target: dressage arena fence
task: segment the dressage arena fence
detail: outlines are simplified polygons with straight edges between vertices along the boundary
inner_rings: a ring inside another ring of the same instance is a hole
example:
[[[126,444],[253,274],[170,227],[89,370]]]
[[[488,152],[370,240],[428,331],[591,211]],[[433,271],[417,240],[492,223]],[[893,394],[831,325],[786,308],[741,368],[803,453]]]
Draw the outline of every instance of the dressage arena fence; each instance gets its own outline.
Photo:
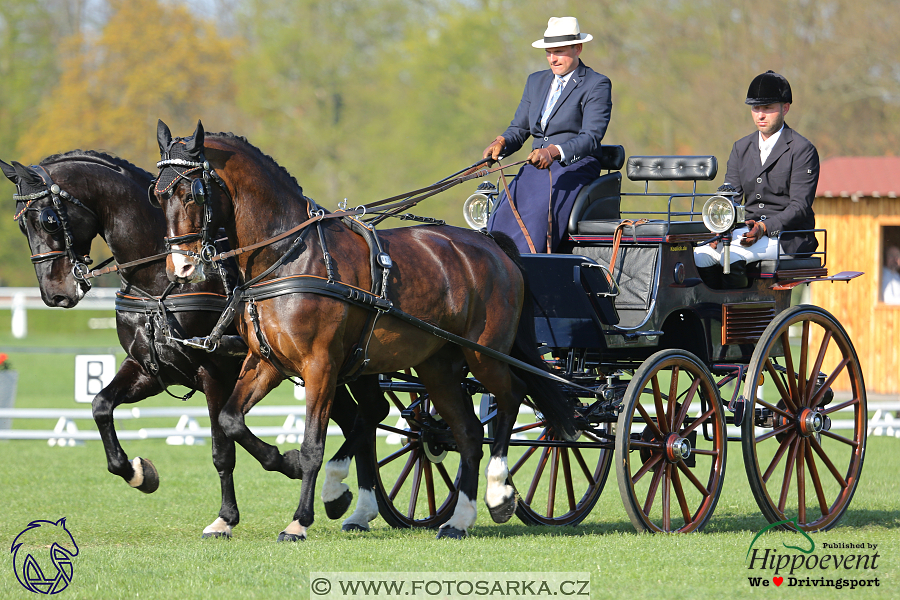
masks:
[[[165,428],[116,429],[119,440],[165,439],[168,445],[202,445],[210,435],[210,428],[201,426],[196,419],[209,416],[204,407],[170,407],[148,408],[133,407],[114,411],[115,420],[135,420],[143,418],[177,418],[176,426]],[[88,421],[93,424],[91,409],[24,409],[0,409],[0,424],[6,419],[56,419],[57,423],[52,430],[17,429],[0,429],[0,440],[46,440],[49,446],[70,447],[82,444],[88,440],[100,440],[99,432],[94,429],[79,429],[75,421]],[[258,406],[245,416],[250,422],[255,417],[286,417],[282,426],[255,426],[248,421],[249,428],[259,437],[275,437],[277,443],[299,443],[303,441],[306,407],[302,405]],[[875,411],[868,424],[867,434],[900,438],[900,419],[894,413],[900,410],[900,400],[868,403],[869,412]],[[402,441],[401,435],[378,429],[377,433],[390,445],[399,445]],[[853,429],[853,419],[836,419],[832,421],[831,430]],[[406,425],[398,409],[392,407],[388,419],[397,419],[395,429],[405,429]],[[340,428],[333,425],[326,430],[329,436],[342,436]],[[728,428],[728,436],[740,436],[740,428],[732,426]],[[851,407],[834,414],[852,412]],[[519,413],[531,412],[524,405]]]

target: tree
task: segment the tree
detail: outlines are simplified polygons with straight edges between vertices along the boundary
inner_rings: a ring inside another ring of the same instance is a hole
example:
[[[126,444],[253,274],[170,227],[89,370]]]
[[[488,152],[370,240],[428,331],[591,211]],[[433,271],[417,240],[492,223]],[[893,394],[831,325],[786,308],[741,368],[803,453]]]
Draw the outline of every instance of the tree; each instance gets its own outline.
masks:
[[[199,20],[183,6],[174,6],[154,0],[109,0],[110,17],[95,38],[87,33],[78,33],[63,41],[62,75],[54,92],[40,107],[40,118],[32,122],[19,144],[21,153],[28,159],[36,161],[49,154],[79,148],[111,151],[140,165],[152,165],[159,157],[155,136],[157,118],[163,118],[174,131],[192,132],[198,118],[203,117],[208,129],[219,123],[237,124],[239,120],[231,104],[234,91],[231,75],[241,45],[238,41],[220,36],[213,22]]]

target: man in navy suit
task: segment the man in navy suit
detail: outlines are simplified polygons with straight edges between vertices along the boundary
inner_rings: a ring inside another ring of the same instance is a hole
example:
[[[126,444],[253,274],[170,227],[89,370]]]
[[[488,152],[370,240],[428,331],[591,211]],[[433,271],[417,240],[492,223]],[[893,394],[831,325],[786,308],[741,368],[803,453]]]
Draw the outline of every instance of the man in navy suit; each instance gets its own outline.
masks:
[[[725,184],[718,189],[734,190],[745,197],[746,225],[735,230],[730,252],[731,274],[721,276],[722,247],[711,244],[695,249],[695,262],[706,282],[715,282],[721,277],[721,284],[712,287],[738,288],[747,286],[746,265],[751,262],[776,259],[780,242],[782,254],[797,255],[809,254],[817,248],[818,242],[813,232],[793,233],[793,231],[815,229],[813,206],[819,174],[819,156],[813,144],[783,122],[792,102],[791,88],[786,78],[770,70],[758,76],[751,82],[745,103],[749,105],[757,131],[737,141],[728,159]]]
[[[580,189],[601,175],[600,161],[601,145],[611,114],[611,82],[607,77],[588,68],[579,58],[584,44],[592,39],[592,35],[581,33],[575,17],[550,18],[543,39],[535,41],[531,46],[545,49],[550,69],[534,73],[528,77],[522,98],[510,126],[485,149],[483,157],[495,159],[512,154],[521,148],[530,136],[534,139],[527,161],[509,187],[515,206],[511,207],[505,191],[501,194],[488,223],[488,229],[509,234],[522,252],[543,252],[555,249],[563,237],[572,207]]]

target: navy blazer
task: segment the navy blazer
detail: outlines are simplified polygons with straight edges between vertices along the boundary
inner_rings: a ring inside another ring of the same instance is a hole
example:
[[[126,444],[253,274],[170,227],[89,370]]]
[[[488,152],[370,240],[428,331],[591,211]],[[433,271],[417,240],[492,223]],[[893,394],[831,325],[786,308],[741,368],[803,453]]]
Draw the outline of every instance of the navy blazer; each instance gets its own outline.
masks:
[[[769,237],[780,235],[781,248],[788,254],[802,254],[814,251],[819,246],[814,233],[791,234],[789,230],[807,230],[815,228],[815,218],[812,206],[815,196],[819,174],[819,156],[813,144],[785,124],[783,129],[764,165],[760,163],[758,131],[735,142],[727,164],[725,181],[745,196],[746,219],[764,220]]]
[[[502,135],[506,139],[505,154],[510,155],[521,148],[530,136],[534,138],[532,150],[554,144],[560,147],[566,158],[563,164],[570,165],[588,156],[600,157],[602,140],[605,134],[611,114],[611,82],[606,76],[595,72],[580,61],[552,110],[545,132],[539,122],[555,75],[549,69],[531,74],[528,78],[521,101],[509,127]]]

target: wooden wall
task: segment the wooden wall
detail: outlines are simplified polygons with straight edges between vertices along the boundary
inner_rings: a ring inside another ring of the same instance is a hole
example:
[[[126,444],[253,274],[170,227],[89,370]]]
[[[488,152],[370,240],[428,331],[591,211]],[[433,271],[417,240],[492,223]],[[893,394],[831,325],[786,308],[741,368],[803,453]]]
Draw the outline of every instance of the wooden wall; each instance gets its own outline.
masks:
[[[868,394],[900,394],[900,306],[886,305],[880,302],[879,290],[883,257],[881,226],[900,226],[900,198],[861,198],[857,203],[848,198],[819,198],[815,199],[816,227],[827,229],[827,264],[829,275],[844,271],[862,271],[866,274],[847,283],[816,283],[811,285],[811,302],[831,312],[845,328],[858,354]],[[830,350],[828,359],[832,368],[838,359],[836,352]],[[845,379],[834,388],[846,390],[850,385]]]

